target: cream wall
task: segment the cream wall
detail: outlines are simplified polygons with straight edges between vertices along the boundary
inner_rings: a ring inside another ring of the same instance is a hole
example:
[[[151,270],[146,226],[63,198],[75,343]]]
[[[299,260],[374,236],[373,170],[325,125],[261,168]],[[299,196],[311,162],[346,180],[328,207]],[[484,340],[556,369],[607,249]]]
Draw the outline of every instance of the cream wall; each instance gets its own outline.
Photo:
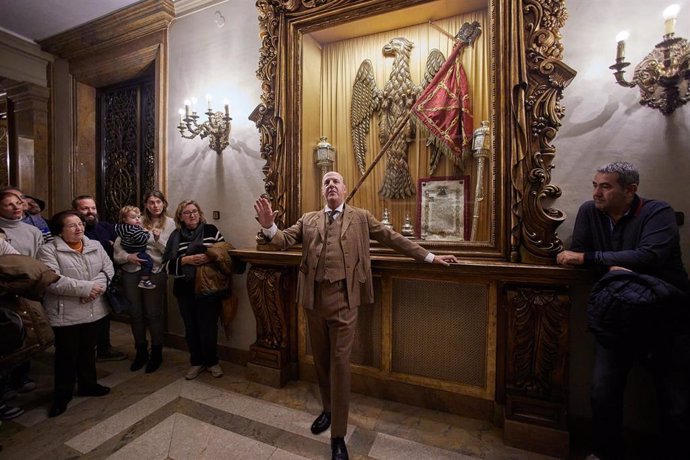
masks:
[[[629,81],[632,77],[632,69],[661,41],[664,30],[662,11],[670,2],[639,0],[629,1],[567,0],[569,17],[563,30],[564,62],[576,70],[579,74],[564,92],[565,118],[554,143],[557,148],[552,183],[561,187],[564,195],[553,204],[569,217],[559,229],[559,235],[569,247],[576,212],[582,202],[591,199],[591,181],[596,167],[612,161],[626,160],[636,164],[641,174],[640,195],[666,200],[678,211],[686,212],[686,224],[680,228],[685,267],[690,266],[690,196],[688,185],[690,174],[690,106],[686,105],[668,116],[639,104],[639,90],[618,86],[609,67],[615,60],[616,48],[615,37],[620,30],[628,30],[631,35],[627,43],[626,60],[632,64],[626,74]],[[593,345],[585,320],[586,288],[574,299],[571,312],[570,411],[575,417],[589,417],[589,390]],[[650,377],[639,369],[634,369],[627,397],[626,423],[633,428],[647,428],[654,423],[653,398]],[[675,32],[686,38],[690,37],[690,0],[672,0],[682,6]]]
[[[169,31],[168,152],[167,157],[168,193],[171,215],[181,200],[193,199],[199,202],[209,222],[217,226],[226,239],[237,247],[253,247],[258,227],[254,219],[253,202],[264,190],[261,169],[265,162],[259,158],[259,131],[247,117],[260,101],[260,83],[254,74],[258,64],[260,44],[256,9],[252,1],[234,0],[174,20]],[[208,139],[183,139],[176,127],[179,122],[178,108],[182,108],[184,99],[194,96],[198,97],[197,112],[206,111],[206,93],[213,95],[213,110],[222,110],[225,96],[229,99],[232,124],[230,145],[220,156],[208,147]],[[233,348],[247,350],[256,338],[255,323],[246,293],[244,276],[236,276],[233,283],[235,292],[240,296],[240,305],[228,345]],[[168,316],[175,331],[184,333],[176,307],[172,303]],[[212,220],[213,210],[220,211],[220,220]],[[218,27],[217,21],[226,21],[222,27]]]

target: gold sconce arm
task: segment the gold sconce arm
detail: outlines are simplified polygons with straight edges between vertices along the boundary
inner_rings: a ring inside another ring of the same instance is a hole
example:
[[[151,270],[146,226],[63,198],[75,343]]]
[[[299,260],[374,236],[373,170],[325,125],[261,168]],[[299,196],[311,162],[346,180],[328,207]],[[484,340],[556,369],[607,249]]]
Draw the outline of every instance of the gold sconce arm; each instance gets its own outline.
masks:
[[[629,82],[624,78],[625,71],[624,69],[631,64],[627,62],[624,62],[623,58],[617,58],[616,63],[610,66],[609,69],[614,70],[614,75],[618,84],[622,86],[631,88],[636,86],[636,82]]]

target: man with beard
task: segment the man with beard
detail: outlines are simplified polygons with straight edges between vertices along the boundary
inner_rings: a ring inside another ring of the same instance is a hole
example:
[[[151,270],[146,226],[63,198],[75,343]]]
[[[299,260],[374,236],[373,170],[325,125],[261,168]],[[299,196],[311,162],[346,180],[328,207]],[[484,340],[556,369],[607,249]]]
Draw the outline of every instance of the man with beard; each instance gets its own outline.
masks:
[[[322,193],[327,203],[325,209],[304,214],[293,226],[281,232],[274,223],[276,215],[267,199],[263,197],[257,200],[254,206],[263,233],[281,250],[302,242],[302,258],[298,280],[297,299],[306,313],[323,410],[311,426],[312,434],[318,434],[330,428],[332,459],[341,460],[349,458],[344,439],[347,430],[350,384],[350,358],[356,327],[359,306],[374,303],[369,241],[373,239],[418,261],[446,265],[457,260],[451,255],[437,256],[380,223],[368,211],[344,204],[347,188],[341,175],[333,170],[323,176]]]
[[[105,250],[111,260],[113,260],[113,246],[117,236],[115,232],[114,224],[106,222],[99,221],[97,208],[94,197],[90,195],[81,195],[72,200],[72,208],[80,213],[84,218],[86,223],[85,234],[88,238],[99,241]],[[111,346],[110,339],[110,315],[106,315],[103,319],[99,320],[98,328],[97,361],[117,361],[126,359],[127,357],[125,353],[116,350]]]

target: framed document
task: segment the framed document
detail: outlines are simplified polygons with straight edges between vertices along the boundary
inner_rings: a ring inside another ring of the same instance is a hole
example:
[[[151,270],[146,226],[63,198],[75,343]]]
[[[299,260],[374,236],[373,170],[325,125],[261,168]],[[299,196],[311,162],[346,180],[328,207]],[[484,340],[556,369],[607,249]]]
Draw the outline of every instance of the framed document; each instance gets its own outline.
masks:
[[[420,178],[418,182],[417,209],[417,220],[418,238],[429,241],[469,241],[471,228],[468,224],[470,217],[470,212],[468,204],[469,194],[469,176],[462,176],[458,177],[442,177]]]

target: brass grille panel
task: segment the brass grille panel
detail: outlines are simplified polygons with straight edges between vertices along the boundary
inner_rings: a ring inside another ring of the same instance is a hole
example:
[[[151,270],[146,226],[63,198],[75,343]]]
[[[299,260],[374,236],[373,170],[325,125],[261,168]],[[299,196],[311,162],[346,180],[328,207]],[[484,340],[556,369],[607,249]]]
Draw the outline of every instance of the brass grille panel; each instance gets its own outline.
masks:
[[[381,366],[381,314],[382,310],[381,305],[381,287],[380,278],[374,277],[375,304],[360,307],[358,314],[357,330],[354,341],[351,359],[351,363],[378,368]]]
[[[481,387],[486,387],[488,302],[488,290],[486,285],[439,282],[426,280],[394,279],[393,284],[392,353],[392,371],[400,373],[411,374]],[[443,338],[446,343],[439,343],[439,338]]]

